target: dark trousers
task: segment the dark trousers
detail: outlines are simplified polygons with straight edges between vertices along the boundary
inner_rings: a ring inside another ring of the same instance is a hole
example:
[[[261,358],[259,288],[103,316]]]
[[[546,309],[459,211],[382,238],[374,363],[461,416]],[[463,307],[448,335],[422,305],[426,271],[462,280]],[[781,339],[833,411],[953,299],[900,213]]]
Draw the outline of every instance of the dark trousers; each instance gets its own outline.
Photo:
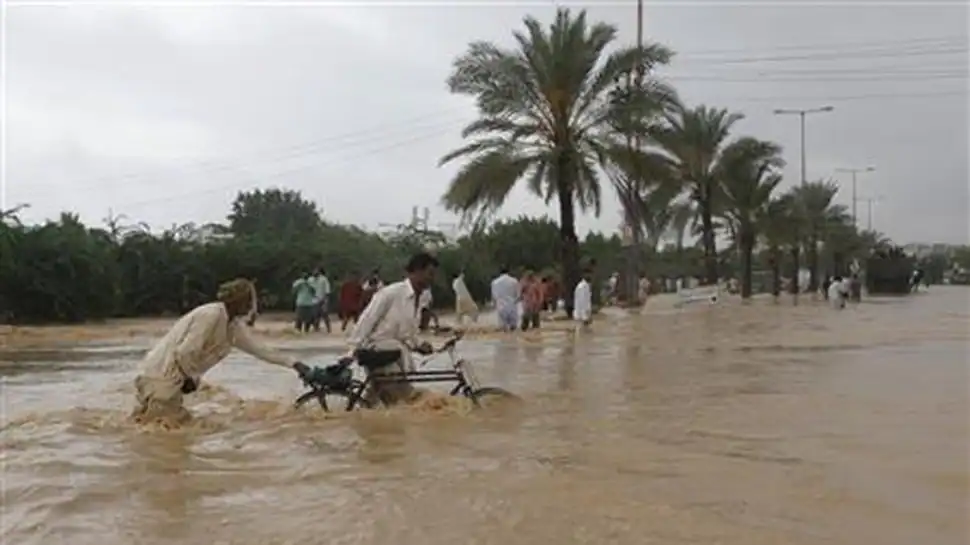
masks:
[[[538,311],[530,312],[527,311],[523,313],[522,324],[521,328],[524,332],[531,328],[534,329],[540,329],[540,314]]]
[[[297,330],[303,332],[309,332],[316,319],[317,310],[315,305],[304,305],[296,307],[295,325]]]
[[[317,304],[315,317],[313,327],[315,331],[319,331],[321,320],[322,320],[328,333],[331,332],[331,326],[329,314],[328,301],[322,300]]]

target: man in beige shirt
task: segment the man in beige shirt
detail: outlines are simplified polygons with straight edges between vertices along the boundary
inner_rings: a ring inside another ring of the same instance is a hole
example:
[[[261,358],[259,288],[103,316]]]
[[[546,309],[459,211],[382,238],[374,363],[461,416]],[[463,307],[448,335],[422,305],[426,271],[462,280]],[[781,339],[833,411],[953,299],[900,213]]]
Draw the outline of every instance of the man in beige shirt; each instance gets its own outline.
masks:
[[[244,323],[245,319],[256,312],[256,294],[253,284],[249,280],[238,279],[222,284],[219,288],[216,301],[199,306],[180,318],[171,329],[144,357],[139,375],[135,379],[137,406],[132,415],[136,421],[160,420],[177,426],[192,418],[183,405],[183,396],[195,391],[202,376],[226,357],[234,347],[268,363],[293,369],[302,375],[308,370],[307,366],[275,351],[252,338]]]

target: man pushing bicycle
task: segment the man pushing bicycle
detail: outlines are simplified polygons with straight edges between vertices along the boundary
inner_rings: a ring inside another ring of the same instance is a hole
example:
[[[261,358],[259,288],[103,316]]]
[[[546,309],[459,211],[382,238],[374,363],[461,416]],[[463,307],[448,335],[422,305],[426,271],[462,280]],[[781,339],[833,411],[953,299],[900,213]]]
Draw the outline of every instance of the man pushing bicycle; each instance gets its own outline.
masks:
[[[375,294],[360,316],[350,336],[351,354],[371,377],[414,371],[410,351],[429,354],[434,351],[428,342],[419,343],[417,338],[421,318],[422,304],[422,295],[430,286],[439,263],[432,255],[423,252],[415,255],[408,262],[406,268],[407,277],[403,280],[383,287]],[[388,406],[412,400],[416,393],[412,385],[405,379],[391,381],[374,380],[365,398],[372,402],[379,401]]]

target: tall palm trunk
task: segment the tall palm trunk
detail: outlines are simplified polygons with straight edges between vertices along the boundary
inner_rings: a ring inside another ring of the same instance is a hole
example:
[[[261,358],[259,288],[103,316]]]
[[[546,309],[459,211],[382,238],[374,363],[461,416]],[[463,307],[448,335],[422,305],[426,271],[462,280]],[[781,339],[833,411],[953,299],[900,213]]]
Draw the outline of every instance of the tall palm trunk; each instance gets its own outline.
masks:
[[[800,293],[799,270],[800,272],[801,265],[800,261],[801,253],[800,245],[796,244],[790,248],[790,254],[792,261],[792,279],[790,287],[790,293],[796,295]]]
[[[558,192],[560,219],[560,234],[562,245],[562,294],[565,305],[565,309],[568,317],[572,318],[574,307],[574,290],[580,279],[579,252],[579,244],[576,232],[572,185],[569,181],[560,179]],[[561,169],[561,173],[566,171]]]
[[[806,258],[809,271],[809,291],[813,293],[817,292],[819,288],[818,274],[819,266],[818,243],[817,237],[813,235],[808,238],[808,245],[806,249]]]
[[[699,203],[702,220],[702,241],[704,253],[706,284],[710,285],[716,285],[718,278],[718,268],[715,233],[713,218],[713,204],[711,201],[711,194],[709,182],[704,182],[705,185],[701,193],[701,198]]]
[[[752,260],[755,238],[750,226],[741,226],[739,236],[740,261],[741,269],[741,295],[743,299],[751,298],[752,293],[752,278],[753,274],[752,267]]]
[[[781,290],[781,250],[776,246],[772,246],[770,249],[770,265],[772,277],[772,294],[775,298],[779,297]]]

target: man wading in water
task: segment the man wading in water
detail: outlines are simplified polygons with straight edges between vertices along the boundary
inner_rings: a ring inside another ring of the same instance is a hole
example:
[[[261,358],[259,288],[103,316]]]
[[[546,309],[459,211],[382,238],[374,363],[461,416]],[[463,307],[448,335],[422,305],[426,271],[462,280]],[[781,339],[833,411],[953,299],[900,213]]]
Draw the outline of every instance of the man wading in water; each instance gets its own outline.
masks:
[[[439,261],[428,253],[419,253],[412,257],[406,266],[407,278],[377,291],[361,315],[350,337],[351,353],[370,376],[407,372],[413,368],[410,355],[411,349],[421,353],[431,353],[432,347],[426,342],[419,345],[417,341],[423,300],[422,295],[431,283]],[[407,381],[372,383],[371,390],[365,395],[373,402],[378,400],[388,406],[411,399],[416,395],[413,387]]]
[[[202,376],[226,357],[234,347],[268,363],[293,369],[301,376],[309,370],[304,364],[280,354],[252,338],[244,323],[246,317],[256,311],[256,294],[253,284],[249,280],[237,279],[220,285],[216,301],[199,306],[179,319],[172,328],[148,353],[143,360],[140,373],[135,380],[137,406],[131,416],[138,422],[157,420],[170,424],[179,425],[191,419],[191,415],[183,404],[183,396],[195,392]]]

